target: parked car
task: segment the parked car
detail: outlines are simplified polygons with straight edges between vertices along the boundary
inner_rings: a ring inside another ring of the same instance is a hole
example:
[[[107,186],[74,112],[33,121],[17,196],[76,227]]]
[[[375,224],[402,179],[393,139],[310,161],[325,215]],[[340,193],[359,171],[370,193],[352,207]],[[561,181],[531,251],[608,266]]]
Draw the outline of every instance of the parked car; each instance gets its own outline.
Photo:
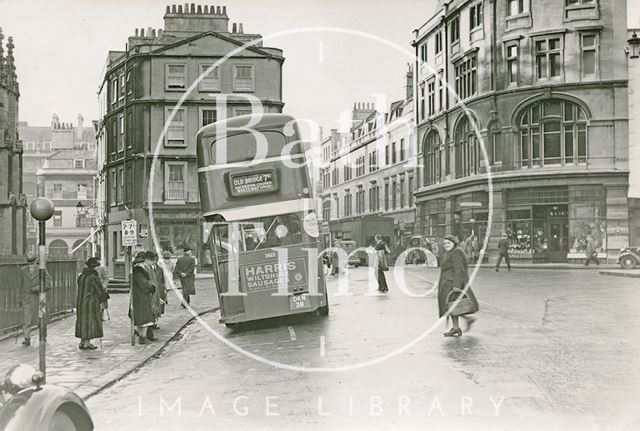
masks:
[[[94,427],[90,414],[83,400],[71,390],[53,385],[43,384],[44,375],[29,365],[21,364],[10,367],[0,384],[0,431],[92,431]]]
[[[636,267],[640,262],[640,247],[628,247],[621,250],[618,257],[618,264],[624,269],[632,269]]]

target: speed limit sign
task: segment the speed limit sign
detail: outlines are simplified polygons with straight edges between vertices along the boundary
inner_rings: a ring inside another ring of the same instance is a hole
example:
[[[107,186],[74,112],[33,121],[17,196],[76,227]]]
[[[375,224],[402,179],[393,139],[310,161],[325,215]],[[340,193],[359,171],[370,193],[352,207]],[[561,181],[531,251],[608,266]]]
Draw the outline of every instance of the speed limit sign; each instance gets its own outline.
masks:
[[[136,220],[121,220],[122,242],[122,246],[126,247],[129,246],[135,246],[137,243],[137,224]]]

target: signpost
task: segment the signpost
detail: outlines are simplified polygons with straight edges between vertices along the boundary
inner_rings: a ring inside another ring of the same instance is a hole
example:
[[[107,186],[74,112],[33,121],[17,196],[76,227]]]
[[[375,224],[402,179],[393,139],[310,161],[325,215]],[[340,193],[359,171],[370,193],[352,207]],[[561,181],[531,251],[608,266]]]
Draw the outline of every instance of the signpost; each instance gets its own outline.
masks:
[[[131,345],[135,346],[135,339],[134,310],[132,293],[133,289],[132,282],[133,272],[131,255],[132,247],[136,246],[137,242],[137,224],[136,220],[130,219],[121,221],[122,244],[126,251],[126,259],[125,264],[127,269],[130,294],[129,314],[130,312],[130,335]]]

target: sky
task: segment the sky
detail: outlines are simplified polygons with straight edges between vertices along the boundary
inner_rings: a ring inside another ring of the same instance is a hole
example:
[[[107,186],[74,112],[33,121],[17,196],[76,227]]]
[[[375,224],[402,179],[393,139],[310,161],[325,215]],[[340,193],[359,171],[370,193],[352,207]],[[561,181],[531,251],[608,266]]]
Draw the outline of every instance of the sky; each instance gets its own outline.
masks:
[[[266,38],[265,45],[283,49],[286,59],[283,71],[283,95],[286,112],[300,118],[308,118],[323,126],[325,136],[330,128],[339,127],[338,119],[341,111],[349,111],[355,102],[373,102],[379,93],[389,102],[404,98],[404,78],[411,53],[412,30],[424,23],[435,12],[436,0],[279,0],[227,0],[219,3],[206,3],[226,6],[230,21],[243,23],[245,33],[260,33]],[[20,120],[33,125],[45,126],[50,124],[52,113],[58,113],[60,121],[76,123],[78,114],[82,114],[86,124],[98,116],[97,90],[100,76],[109,50],[123,50],[128,36],[132,35],[135,28],[162,27],[165,7],[170,1],[146,0],[0,0],[0,24],[6,37],[13,36],[20,89]],[[270,35],[280,32],[319,26],[340,28],[344,31],[368,33],[384,41],[376,41],[360,35],[326,31],[297,33],[270,39]],[[640,0],[628,0],[628,27],[640,28]]]
[[[331,128],[338,128],[339,111],[349,111],[355,102],[374,102],[376,94],[383,94],[387,102],[403,98],[407,64],[410,60],[412,32],[431,16],[435,9],[437,0],[362,0],[352,1],[328,0],[230,0],[195,4],[225,5],[231,22],[243,23],[245,33],[260,33],[266,38],[264,45],[282,48],[286,59],[283,71],[283,96],[286,112],[300,118],[312,119],[324,127],[324,134]],[[83,115],[86,124],[98,116],[97,92],[101,71],[105,66],[108,50],[123,50],[128,36],[133,34],[135,28],[162,27],[166,4],[182,3],[154,0],[0,0],[0,25],[5,36],[13,36],[20,92],[20,120],[35,126],[49,126],[53,112],[57,113],[61,122],[76,122],[79,113]],[[274,33],[318,26],[340,28],[350,32],[365,32],[383,40],[378,42],[360,35],[329,31],[296,33],[269,39]]]

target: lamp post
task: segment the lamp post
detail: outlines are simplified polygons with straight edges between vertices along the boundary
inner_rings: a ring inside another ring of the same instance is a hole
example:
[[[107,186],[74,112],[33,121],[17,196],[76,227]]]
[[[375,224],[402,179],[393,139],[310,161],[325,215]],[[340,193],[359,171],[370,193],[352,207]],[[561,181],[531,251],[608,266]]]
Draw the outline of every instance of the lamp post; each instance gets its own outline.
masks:
[[[627,42],[629,46],[629,55],[631,59],[639,58],[640,56],[640,37],[638,37],[636,32],[635,30],[629,40]]]
[[[39,231],[39,317],[38,321],[39,333],[39,369],[44,375],[43,383],[46,382],[46,343],[47,327],[46,305],[45,274],[46,267],[45,260],[46,246],[45,235],[45,222],[52,217],[55,207],[52,201],[46,198],[40,197],[31,202],[30,209],[31,216],[38,221]]]

